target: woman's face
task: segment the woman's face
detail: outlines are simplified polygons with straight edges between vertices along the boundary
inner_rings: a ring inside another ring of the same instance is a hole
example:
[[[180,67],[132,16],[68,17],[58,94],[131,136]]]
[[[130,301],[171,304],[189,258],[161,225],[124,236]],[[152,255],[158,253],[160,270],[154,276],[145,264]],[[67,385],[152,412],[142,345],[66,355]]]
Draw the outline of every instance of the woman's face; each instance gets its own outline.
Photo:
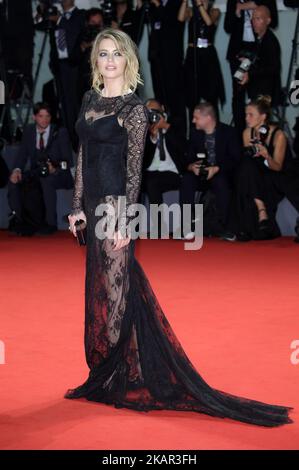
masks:
[[[112,39],[105,38],[101,41],[99,47],[97,62],[98,69],[104,78],[108,79],[117,78],[123,76],[125,71],[126,64],[126,60],[125,56],[121,53]]]
[[[246,112],[245,114],[247,127],[251,128],[255,128],[260,126],[265,123],[266,118],[266,114],[260,114],[258,110],[255,106],[250,106],[250,105],[246,107]]]

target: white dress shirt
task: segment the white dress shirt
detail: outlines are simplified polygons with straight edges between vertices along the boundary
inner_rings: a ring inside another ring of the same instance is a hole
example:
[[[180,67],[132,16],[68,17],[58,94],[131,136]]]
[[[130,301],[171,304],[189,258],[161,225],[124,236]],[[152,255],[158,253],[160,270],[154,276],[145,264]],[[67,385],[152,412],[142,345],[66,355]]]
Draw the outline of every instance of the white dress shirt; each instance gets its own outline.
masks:
[[[174,172],[178,174],[179,173],[177,168],[170,155],[167,148],[165,138],[163,142],[163,143],[165,154],[165,160],[160,160],[160,151],[158,145],[156,147],[153,160],[151,164],[147,169],[147,171],[161,171],[159,172],[169,171]],[[152,143],[157,144],[158,140],[158,137],[154,139],[151,135],[150,138],[152,142]],[[164,134],[166,133],[166,129],[161,129]]]
[[[50,124],[47,128],[42,131],[43,133],[44,148],[46,148],[46,147],[48,143],[50,132]],[[36,148],[39,149],[40,147],[40,130],[39,132],[36,126]]]

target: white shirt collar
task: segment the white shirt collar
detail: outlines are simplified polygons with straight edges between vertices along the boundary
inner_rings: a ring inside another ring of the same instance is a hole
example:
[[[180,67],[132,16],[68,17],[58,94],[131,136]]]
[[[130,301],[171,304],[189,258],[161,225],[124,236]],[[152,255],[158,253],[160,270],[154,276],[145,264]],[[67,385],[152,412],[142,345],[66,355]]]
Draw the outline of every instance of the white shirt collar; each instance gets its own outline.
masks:
[[[44,142],[47,142],[49,137],[51,125],[48,125],[47,128],[42,131],[43,132],[44,132],[43,136]],[[38,139],[39,137],[41,132],[38,129],[36,125],[36,133]]]
[[[63,10],[63,13],[72,14],[72,13],[76,7],[77,6],[73,6],[73,7],[66,11],[64,12]]]

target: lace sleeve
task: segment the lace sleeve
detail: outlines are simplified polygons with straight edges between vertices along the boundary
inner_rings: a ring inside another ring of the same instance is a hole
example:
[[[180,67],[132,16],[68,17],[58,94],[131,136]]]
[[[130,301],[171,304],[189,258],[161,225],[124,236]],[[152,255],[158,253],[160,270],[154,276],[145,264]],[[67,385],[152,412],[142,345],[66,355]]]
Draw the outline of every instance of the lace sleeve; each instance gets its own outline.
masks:
[[[83,187],[82,166],[82,158],[83,156],[82,145],[80,145],[76,168],[75,181],[73,196],[72,205],[72,209],[71,213],[72,215],[76,215],[78,213],[83,210],[82,202],[83,198]]]
[[[127,130],[128,136],[127,169],[126,182],[126,204],[127,222],[131,221],[130,220],[128,208],[131,204],[137,203],[138,197],[140,191],[142,174],[142,163],[145,144],[145,140],[148,128],[148,118],[146,108],[141,104],[137,104],[130,112],[124,122],[124,126]]]
[[[73,194],[72,207],[71,215],[75,215],[84,209],[82,204],[83,198],[83,184],[82,167],[83,151],[81,143],[79,146],[79,151],[77,161],[75,177],[75,182]],[[87,106],[90,99],[90,91],[87,91],[83,97],[82,103],[79,115],[79,119],[85,113]]]

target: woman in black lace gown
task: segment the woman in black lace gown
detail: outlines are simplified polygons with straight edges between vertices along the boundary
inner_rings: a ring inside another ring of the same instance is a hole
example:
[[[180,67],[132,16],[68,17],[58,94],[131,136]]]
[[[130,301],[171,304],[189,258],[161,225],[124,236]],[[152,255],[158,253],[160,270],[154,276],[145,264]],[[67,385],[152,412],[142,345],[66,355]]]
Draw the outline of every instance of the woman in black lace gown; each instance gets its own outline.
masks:
[[[267,404],[228,394],[210,387],[191,364],[169,324],[134,253],[135,240],[128,235],[122,237],[120,224],[115,230],[113,237],[102,238],[96,235],[98,219],[95,213],[96,207],[102,202],[116,208],[121,197],[126,197],[126,208],[137,201],[140,188],[143,150],[148,126],[146,109],[134,92],[139,80],[137,52],[134,44],[125,33],[115,30],[106,30],[99,34],[94,44],[92,53],[93,75],[93,89],[85,94],[81,111],[77,124],[81,145],[78,159],[72,213],[69,217],[71,230],[76,236],[75,221],[82,218],[87,221],[85,342],[86,360],[91,372],[83,384],[66,392],[65,397],[71,399],[84,397],[88,400],[144,411],[164,409],[186,411],[194,411],[223,418],[227,417],[249,423],[266,426],[276,426],[291,422],[288,413],[291,408]],[[107,228],[110,219],[105,213],[100,219]],[[128,215],[125,221],[128,225],[130,220]]]

